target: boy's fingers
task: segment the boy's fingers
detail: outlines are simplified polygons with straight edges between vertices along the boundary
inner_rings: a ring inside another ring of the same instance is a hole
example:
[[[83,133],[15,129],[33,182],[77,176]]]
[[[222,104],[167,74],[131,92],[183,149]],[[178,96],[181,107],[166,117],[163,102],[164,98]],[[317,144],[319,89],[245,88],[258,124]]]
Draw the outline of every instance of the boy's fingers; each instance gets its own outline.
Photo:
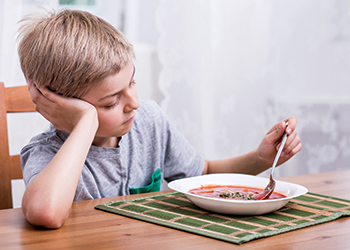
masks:
[[[35,108],[37,111],[38,112],[46,118],[47,118],[50,113],[53,103],[50,99],[46,98],[42,93],[36,86],[34,82],[29,81],[28,84],[28,88],[30,96],[35,106]]]
[[[44,87],[37,87],[38,90],[41,94],[42,95],[49,100],[52,100],[51,93],[53,93],[46,88]]]
[[[295,146],[296,142],[295,142],[297,139],[297,135],[296,131],[293,131],[292,134],[288,135],[287,140],[284,146],[284,150],[282,150],[286,153],[288,152],[286,151],[291,151],[293,146]],[[279,143],[276,149],[279,150],[281,143]]]
[[[296,154],[302,150],[302,144],[300,143],[294,148],[293,149],[290,154],[292,156]]]
[[[285,127],[286,125],[284,121],[278,123],[272,127],[270,131],[269,131],[267,135],[268,139],[272,141],[276,141],[280,139],[284,132]]]
[[[290,154],[295,148],[299,146],[299,143],[301,146],[301,141],[299,137],[298,138],[297,134],[295,130],[292,135],[288,136],[291,137],[291,140],[285,148],[284,150],[286,154]]]
[[[289,123],[286,129],[286,133],[289,135],[292,134],[296,127],[297,123],[297,118],[295,117],[290,117],[284,120],[284,121]]]
[[[51,102],[51,106],[53,104],[60,106],[67,100],[67,98],[63,96],[53,92],[47,88],[45,87],[43,88],[38,88],[41,93],[45,98]]]
[[[300,142],[300,138],[299,140],[293,141],[293,145],[290,150],[288,147],[288,149],[284,149],[282,152],[281,156],[285,156],[290,158],[291,157],[298,153],[302,148],[302,144]],[[297,138],[299,138],[298,136]]]
[[[271,140],[276,141],[280,139],[284,132],[285,132],[289,135],[288,136],[292,134],[295,130],[297,122],[297,120],[295,117],[291,117],[286,119],[274,125],[271,129],[267,134],[268,138]],[[286,122],[288,122],[288,126],[287,127]]]
[[[34,84],[30,84],[29,86],[28,84],[29,93],[32,100],[35,105],[37,105],[41,103],[43,98],[43,97],[39,91]]]

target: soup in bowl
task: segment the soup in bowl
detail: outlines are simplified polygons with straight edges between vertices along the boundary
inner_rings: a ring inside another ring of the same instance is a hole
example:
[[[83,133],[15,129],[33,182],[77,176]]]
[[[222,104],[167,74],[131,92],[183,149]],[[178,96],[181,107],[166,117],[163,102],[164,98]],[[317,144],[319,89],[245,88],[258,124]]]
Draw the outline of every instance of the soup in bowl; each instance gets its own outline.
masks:
[[[263,192],[263,188],[259,188],[244,186],[222,185],[202,185],[201,187],[192,189],[187,192],[201,196],[208,197],[225,199],[244,200],[250,201],[257,200],[255,197]],[[288,196],[277,192],[272,192],[270,196],[265,199],[269,200],[285,198]]]
[[[169,188],[182,193],[196,205],[206,210],[218,213],[237,215],[257,215],[272,212],[281,208],[293,198],[306,194],[308,190],[304,187],[300,185],[277,180],[276,181],[276,186],[274,193],[282,196],[277,197],[272,195],[273,199],[259,200],[245,198],[251,193],[253,197],[254,192],[262,191],[269,182],[268,178],[250,175],[240,174],[209,174],[200,176],[181,179],[173,181],[168,184]],[[213,190],[213,187],[219,187],[220,192]],[[241,191],[235,191],[237,187],[242,188]],[[208,191],[205,195],[205,192],[199,193],[197,191]],[[244,199],[237,197],[244,195]],[[243,191],[243,189],[247,189],[248,191]],[[227,190],[221,188],[223,187],[227,189]]]

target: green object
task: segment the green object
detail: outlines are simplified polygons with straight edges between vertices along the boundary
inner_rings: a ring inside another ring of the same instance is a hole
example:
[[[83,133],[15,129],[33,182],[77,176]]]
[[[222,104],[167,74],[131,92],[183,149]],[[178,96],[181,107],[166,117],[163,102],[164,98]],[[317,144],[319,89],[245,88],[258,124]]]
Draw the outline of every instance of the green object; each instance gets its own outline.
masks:
[[[106,204],[96,206],[95,208],[109,212],[130,217],[157,224],[229,242],[237,244],[241,244],[256,239],[271,236],[314,225],[331,221],[343,216],[350,216],[350,201],[333,197],[310,193],[304,195],[293,199],[282,208],[274,212],[257,216],[240,216],[217,214],[200,208],[194,205],[184,194],[176,192],[166,194],[154,195],[138,199],[111,202]]]
[[[160,191],[161,183],[161,170],[159,169],[157,169],[152,175],[151,183],[148,185],[143,187],[133,188],[129,188],[130,195],[131,194],[137,194],[151,192],[155,192]]]

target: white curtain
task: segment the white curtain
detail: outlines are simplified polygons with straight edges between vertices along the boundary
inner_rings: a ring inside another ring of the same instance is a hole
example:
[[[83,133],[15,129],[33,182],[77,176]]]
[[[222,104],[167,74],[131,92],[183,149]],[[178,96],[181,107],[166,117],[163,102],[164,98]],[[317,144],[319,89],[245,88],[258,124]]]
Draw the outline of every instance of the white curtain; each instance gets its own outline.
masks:
[[[161,0],[157,12],[157,26],[160,33],[158,52],[162,67],[159,80],[159,86],[164,96],[161,106],[192,144],[208,159],[213,159],[232,156],[255,149],[264,135],[277,121],[290,116],[296,116],[299,120],[298,129],[304,148],[298,155],[275,172],[277,176],[311,173],[349,168],[350,150],[350,10],[349,0],[304,0],[248,0],[244,1],[222,0]]]
[[[16,55],[16,47],[15,43],[16,31],[16,23],[20,19],[21,7],[20,0],[2,0],[0,3],[0,81],[13,83],[14,86],[16,82],[23,82],[23,76],[21,79],[21,74],[17,74],[17,71],[20,70],[19,65],[17,59],[14,55]],[[21,85],[20,83],[16,85]]]

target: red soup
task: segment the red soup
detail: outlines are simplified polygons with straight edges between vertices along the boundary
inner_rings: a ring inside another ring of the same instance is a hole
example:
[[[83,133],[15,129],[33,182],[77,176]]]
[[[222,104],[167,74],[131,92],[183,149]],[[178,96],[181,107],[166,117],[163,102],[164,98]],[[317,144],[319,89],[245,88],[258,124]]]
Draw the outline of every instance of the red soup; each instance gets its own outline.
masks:
[[[221,185],[202,185],[201,187],[189,190],[189,193],[207,197],[216,198],[228,199],[241,200],[255,200],[253,196],[260,193],[264,190],[262,189],[256,188],[243,186]],[[270,200],[272,199],[276,199],[285,198],[286,196],[282,194],[275,192],[273,192],[268,199]]]

